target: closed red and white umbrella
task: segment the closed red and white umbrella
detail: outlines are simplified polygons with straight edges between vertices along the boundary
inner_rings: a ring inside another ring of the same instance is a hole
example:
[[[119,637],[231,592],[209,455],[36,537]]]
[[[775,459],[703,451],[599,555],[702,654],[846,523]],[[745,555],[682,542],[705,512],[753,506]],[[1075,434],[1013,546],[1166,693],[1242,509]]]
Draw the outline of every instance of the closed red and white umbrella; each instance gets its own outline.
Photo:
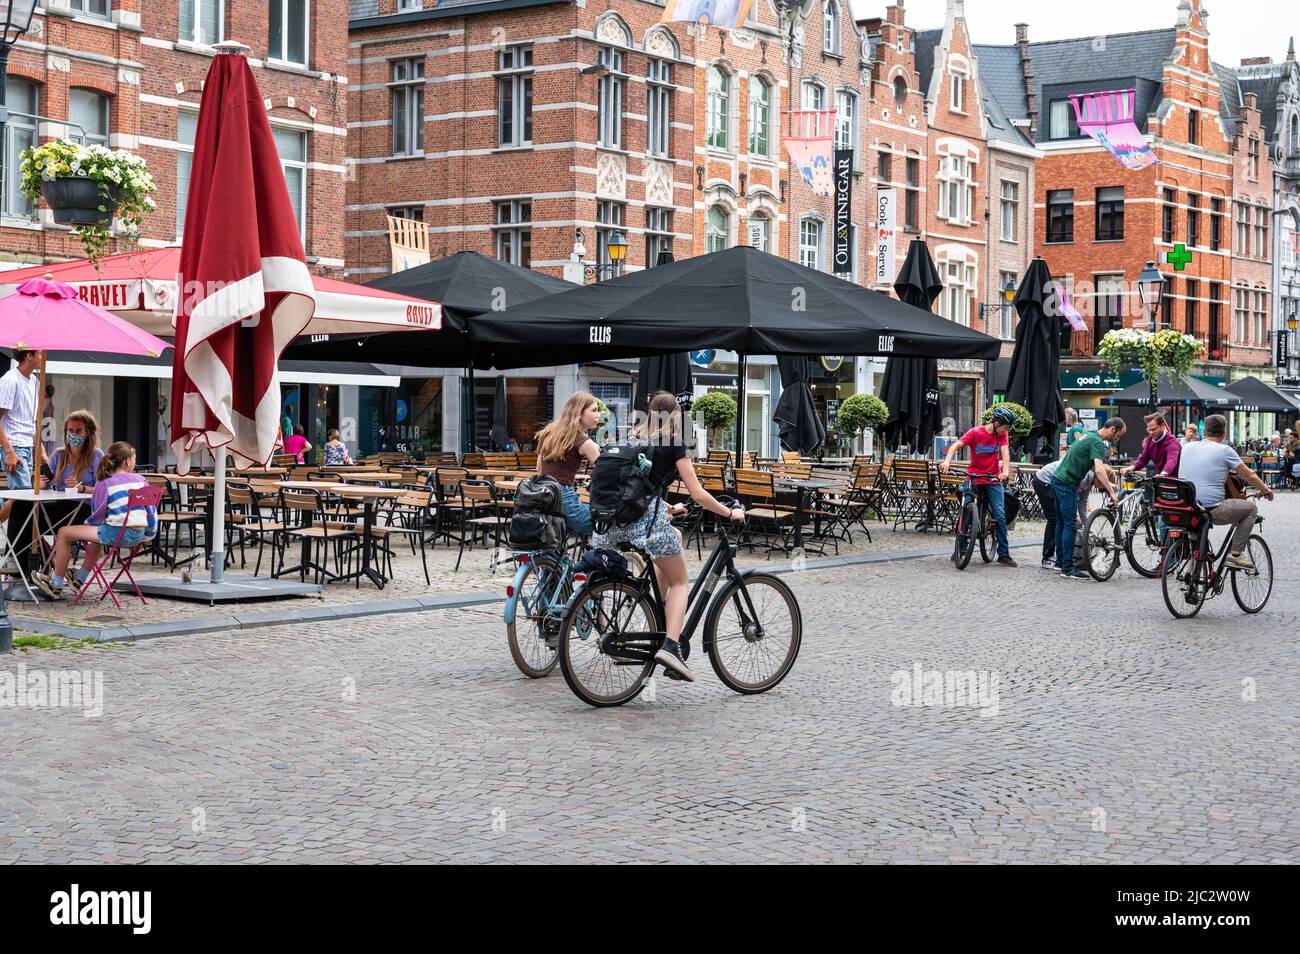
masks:
[[[203,87],[192,161],[185,228],[177,276],[180,293],[176,308],[171,434],[182,474],[196,445],[207,445],[216,455],[212,570],[214,583],[221,579],[224,563],[222,522],[226,452],[241,466],[267,465],[279,443],[280,395],[276,366],[282,349],[309,325],[316,301],[300,235],[261,95],[240,45],[229,44],[214,60]]]

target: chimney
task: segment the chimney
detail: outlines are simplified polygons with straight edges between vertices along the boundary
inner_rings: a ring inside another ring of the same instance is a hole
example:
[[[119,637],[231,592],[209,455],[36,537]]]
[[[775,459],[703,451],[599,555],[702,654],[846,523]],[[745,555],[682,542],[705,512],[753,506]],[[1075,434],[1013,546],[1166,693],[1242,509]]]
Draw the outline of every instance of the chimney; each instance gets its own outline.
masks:
[[[1037,141],[1037,123],[1038,113],[1032,64],[1030,54],[1028,34],[1028,25],[1024,23],[1015,23],[1016,41],[1021,61],[1022,71],[1024,76],[1028,118],[1030,125],[1030,138],[1031,142]]]
[[[1248,92],[1244,94],[1243,103],[1243,111],[1258,111],[1258,98],[1256,92]]]
[[[887,7],[885,19],[888,22],[895,25],[902,26],[905,20],[905,13],[902,0],[895,4]]]
[[[947,16],[950,21],[958,18],[965,19],[964,4],[964,0],[947,0]]]
[[[1243,67],[1261,65],[1269,65],[1273,62],[1270,56],[1243,58],[1240,65]]]
[[[1290,37],[1287,59],[1288,62],[1294,62],[1296,58],[1294,36]]]

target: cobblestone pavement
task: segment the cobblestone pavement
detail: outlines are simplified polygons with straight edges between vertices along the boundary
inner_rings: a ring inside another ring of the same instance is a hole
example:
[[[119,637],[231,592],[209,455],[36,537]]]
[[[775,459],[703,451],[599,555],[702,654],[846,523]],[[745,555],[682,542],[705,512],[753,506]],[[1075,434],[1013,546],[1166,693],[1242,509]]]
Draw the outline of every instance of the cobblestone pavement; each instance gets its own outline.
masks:
[[[29,651],[0,660],[0,670],[86,668],[103,671],[103,715],[91,719],[72,709],[0,708],[6,770],[0,774],[0,858],[13,861],[666,861],[1295,862],[1300,860],[1297,749],[1300,496],[1265,505],[1277,572],[1273,598],[1263,614],[1247,619],[1225,593],[1192,621],[1173,621],[1153,584],[1124,567],[1109,584],[1062,580],[1025,561],[1018,571],[976,564],[961,574],[939,557],[789,575],[805,610],[804,650],[788,680],[768,695],[741,698],[722,687],[702,659],[694,686],[657,680],[655,696],[615,710],[590,710],[570,693],[559,675],[531,682],[513,670],[495,608],[404,615],[147,641],[137,645]],[[978,706],[905,707],[892,702],[915,668],[996,672],[998,693]]]

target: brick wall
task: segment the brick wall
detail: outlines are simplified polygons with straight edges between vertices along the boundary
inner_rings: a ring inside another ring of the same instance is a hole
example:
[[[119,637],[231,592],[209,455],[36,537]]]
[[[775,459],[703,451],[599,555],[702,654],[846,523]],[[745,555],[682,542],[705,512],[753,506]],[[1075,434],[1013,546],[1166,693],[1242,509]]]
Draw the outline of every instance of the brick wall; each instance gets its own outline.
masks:
[[[1271,211],[1274,206],[1274,168],[1268,141],[1254,93],[1247,93],[1232,144],[1233,171],[1232,218],[1231,300],[1224,312],[1232,330],[1232,339],[1225,359],[1236,365],[1263,367],[1272,363],[1268,333],[1272,326],[1273,227],[1277,226]],[[1260,292],[1264,297],[1264,322],[1248,322],[1245,335],[1239,332],[1235,313],[1238,290],[1250,293],[1252,307],[1256,307]],[[1250,209],[1251,221],[1249,248],[1238,247],[1236,240],[1236,208],[1239,204]],[[1256,223],[1261,212],[1266,215],[1269,227],[1263,249],[1258,246]],[[1252,162],[1252,141],[1256,160]]]

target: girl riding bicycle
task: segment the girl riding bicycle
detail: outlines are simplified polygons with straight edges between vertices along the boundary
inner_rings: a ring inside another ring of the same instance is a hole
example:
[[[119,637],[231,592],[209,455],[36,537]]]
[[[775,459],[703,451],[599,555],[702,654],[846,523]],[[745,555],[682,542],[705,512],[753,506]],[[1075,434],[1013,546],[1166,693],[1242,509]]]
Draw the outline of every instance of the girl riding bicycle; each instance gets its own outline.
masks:
[[[615,526],[593,538],[594,547],[616,549],[619,543],[630,543],[643,549],[653,558],[654,568],[664,603],[666,639],[655,660],[688,681],[694,681],[695,677],[682,656],[679,642],[685,619],[689,593],[688,571],[680,531],[671,525],[671,517],[686,513],[686,508],[680,504],[670,507],[657,498],[638,521],[624,527]],[[700,485],[687,450],[681,410],[675,395],[658,391],[650,401],[646,421],[634,431],[634,436],[653,448],[647,455],[651,461],[650,479],[661,497],[673,477],[679,477],[692,500],[715,514],[739,521],[744,519],[744,510],[727,508]]]
[[[567,400],[559,416],[535,435],[538,451],[538,473],[556,479],[562,487],[565,520],[569,528],[582,537],[591,534],[592,526],[589,506],[581,502],[575,487],[576,476],[583,459],[593,464],[599,454],[599,446],[587,434],[600,424],[599,404],[594,396],[579,390]]]

